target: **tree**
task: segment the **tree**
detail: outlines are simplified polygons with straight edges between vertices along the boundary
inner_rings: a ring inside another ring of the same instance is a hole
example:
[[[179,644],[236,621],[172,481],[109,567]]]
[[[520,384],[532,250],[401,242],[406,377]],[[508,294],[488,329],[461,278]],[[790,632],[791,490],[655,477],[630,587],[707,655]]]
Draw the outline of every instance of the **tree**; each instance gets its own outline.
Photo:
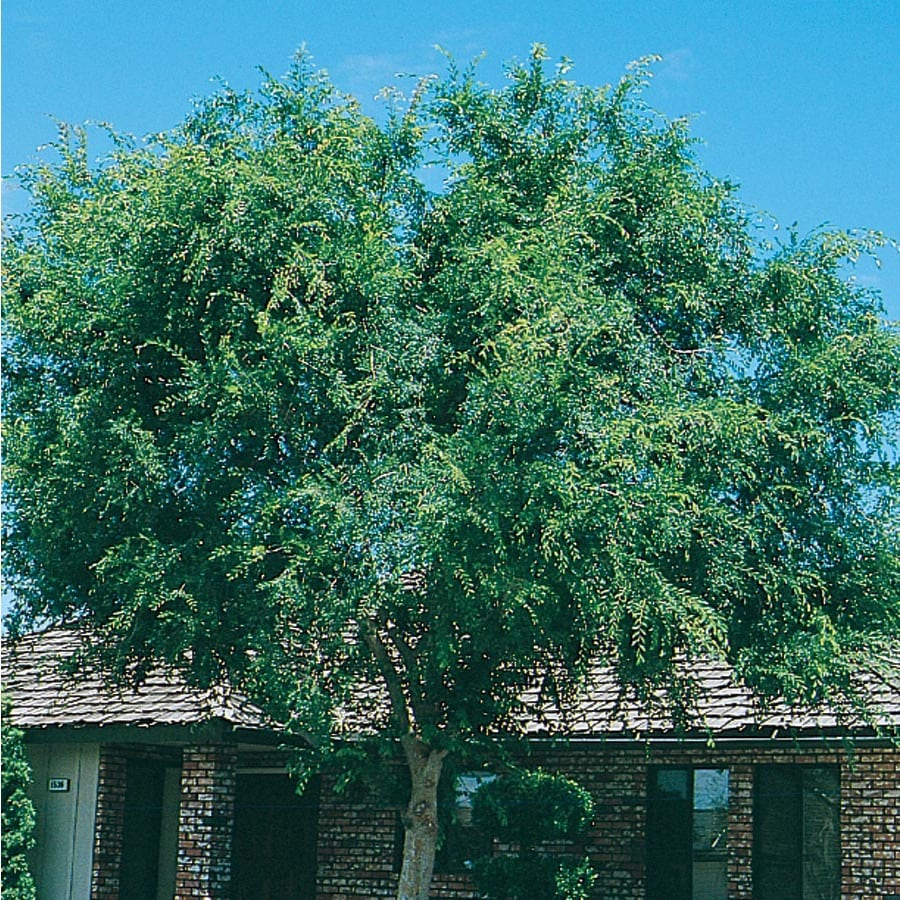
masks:
[[[31,780],[31,771],[24,748],[22,732],[11,724],[9,703],[4,696],[2,703],[2,891],[7,900],[35,900],[35,884],[29,869],[26,854],[34,845],[35,810],[26,792]]]
[[[846,277],[845,264],[882,243],[879,235],[822,231],[772,247],[759,240],[731,185],[699,169],[685,124],[654,115],[641,100],[649,69],[639,63],[612,89],[579,86],[539,48],[494,91],[454,65],[376,124],[300,57],[285,79],[268,78],[254,95],[221,89],[174,130],[143,143],[117,136],[108,159],[91,166],[82,132],[65,131],[57,158],[24,173],[35,205],[7,238],[7,558],[19,628],[37,620],[75,620],[94,628],[109,666],[139,679],[156,660],[185,666],[198,682],[230,677],[288,724],[327,741],[334,711],[357,702],[360,685],[381,686],[389,712],[374,736],[384,753],[399,745],[410,775],[400,898],[427,897],[438,830],[436,803],[442,768],[515,713],[522,684],[536,670],[565,670],[574,682],[592,658],[610,659],[626,677],[671,683],[675,654],[724,656],[761,687],[807,698],[845,687],[849,674],[883,648],[898,625],[898,477],[894,447],[900,388],[900,341],[874,294]],[[423,159],[446,167],[445,189],[429,196],[418,176]]]

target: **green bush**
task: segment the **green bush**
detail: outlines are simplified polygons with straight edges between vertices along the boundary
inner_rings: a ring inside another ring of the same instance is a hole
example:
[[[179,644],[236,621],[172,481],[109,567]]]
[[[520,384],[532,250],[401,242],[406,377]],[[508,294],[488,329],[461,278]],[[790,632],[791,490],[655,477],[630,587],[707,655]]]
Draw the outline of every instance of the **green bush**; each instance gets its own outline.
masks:
[[[492,900],[587,900],[595,875],[588,859],[577,860],[563,853],[539,852],[539,846],[548,842],[570,840],[582,836],[589,828],[593,813],[593,805],[590,793],[571,779],[539,770],[514,773],[485,784],[476,792],[473,802],[473,825],[497,840],[514,845],[517,851],[495,857],[487,856],[474,860],[473,877],[479,892]]]
[[[596,874],[588,858],[579,861],[569,860],[560,864],[557,870],[556,879],[556,897],[560,900],[587,900],[591,895],[591,889],[596,878]]]
[[[473,803],[473,823],[502,841],[520,844],[530,847],[538,843],[558,839],[570,839],[583,835],[589,826],[593,813],[592,799],[588,791],[570,779],[538,769],[511,774],[485,784],[476,792]]]
[[[9,703],[4,697],[2,704],[2,875],[1,883],[3,900],[34,900],[36,895],[34,881],[27,864],[26,853],[34,844],[35,811],[25,791],[32,778],[22,739],[22,732],[11,725]]]
[[[473,878],[480,893],[491,900],[576,900],[587,900],[596,876],[588,859],[575,860],[547,854],[520,854],[493,857],[483,857],[476,861],[472,869]]]

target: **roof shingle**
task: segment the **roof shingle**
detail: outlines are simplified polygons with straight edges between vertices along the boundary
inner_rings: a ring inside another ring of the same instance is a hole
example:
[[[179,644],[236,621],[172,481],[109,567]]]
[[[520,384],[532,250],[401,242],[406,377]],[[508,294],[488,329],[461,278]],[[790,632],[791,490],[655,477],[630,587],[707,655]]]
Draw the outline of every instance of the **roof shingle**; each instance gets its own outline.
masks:
[[[695,736],[739,738],[772,737],[777,735],[816,736],[831,734],[868,734],[900,727],[900,664],[891,665],[889,677],[863,676],[857,686],[865,700],[865,712],[849,700],[815,708],[798,708],[776,699],[765,702],[738,679],[727,663],[714,661],[692,662],[689,672],[682,672],[690,692],[685,707],[679,714],[662,690],[641,699],[634,687],[622,684],[612,666],[595,665],[571,698],[561,701],[543,697],[540,682],[524,693],[524,712],[518,725],[527,736],[538,737],[569,734],[585,738],[636,738],[661,739],[679,736]]]
[[[271,727],[261,710],[236,691],[219,686],[204,690],[189,686],[177,673],[160,669],[153,671],[139,687],[113,686],[96,671],[83,671],[73,674],[62,670],[59,663],[78,653],[87,639],[84,633],[74,629],[57,628],[23,637],[3,654],[4,690],[11,700],[15,725],[26,729],[54,727],[196,725],[218,720],[237,728],[266,729]]]
[[[594,665],[584,683],[563,701],[552,697],[547,687],[550,679],[540,678],[523,693],[521,711],[510,724],[514,731],[529,738],[566,736],[576,739],[671,739],[677,735],[728,738],[773,737],[777,735],[814,736],[851,733],[874,734],[880,729],[900,729],[900,662],[893,663],[887,676],[861,678],[871,714],[865,718],[850,704],[818,709],[796,709],[782,702],[763,703],[721,662],[692,663],[690,668],[691,695],[681,718],[662,692],[641,700],[634,689],[621,683],[613,667]],[[87,638],[82,631],[59,628],[23,637],[4,654],[4,689],[12,703],[14,724],[27,729],[112,726],[193,726],[218,720],[233,728],[278,731],[259,708],[237,691],[221,686],[203,690],[190,686],[174,671],[156,670],[137,688],[111,686],[96,670],[71,674],[60,669],[60,661],[74,656]],[[344,735],[370,731],[385,697],[380,685],[366,685],[358,693],[356,709],[345,709],[337,730]]]

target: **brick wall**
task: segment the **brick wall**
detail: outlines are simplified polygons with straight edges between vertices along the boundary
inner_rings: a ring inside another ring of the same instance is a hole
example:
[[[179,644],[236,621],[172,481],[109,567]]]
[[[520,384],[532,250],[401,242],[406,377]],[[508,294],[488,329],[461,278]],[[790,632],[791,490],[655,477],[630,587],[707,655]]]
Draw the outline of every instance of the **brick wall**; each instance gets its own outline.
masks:
[[[123,841],[127,758],[123,749],[113,745],[103,745],[100,751],[91,886],[91,900],[119,900],[119,878]]]
[[[715,749],[685,744],[651,748],[609,744],[605,745],[538,748],[531,754],[530,763],[565,773],[588,787],[595,800],[595,825],[584,847],[598,874],[594,896],[608,900],[637,900],[645,895],[644,871],[647,765],[659,764],[730,769],[728,900],[752,900],[753,788],[754,766],[762,764],[841,765],[842,896],[872,900],[900,892],[900,751],[860,747],[849,757],[836,747],[809,750],[799,745],[733,748],[723,744]],[[355,900],[367,897],[393,897],[396,889],[395,858],[395,814],[336,797],[325,784],[322,791],[319,827],[319,876],[317,900]],[[467,877],[436,875],[431,895],[448,900],[470,900],[476,896]]]
[[[396,876],[394,870],[394,842],[396,813],[391,810],[381,810],[363,802],[355,802],[344,795],[334,793],[332,780],[324,778],[320,798],[318,853],[317,900],[353,900],[363,897],[396,897]]]
[[[177,747],[128,744],[101,745],[99,763],[91,886],[91,900],[120,900],[120,869],[122,860],[128,775],[128,761],[134,759],[146,759],[157,760],[174,766],[180,763],[180,752]]]
[[[900,894],[900,753],[896,749],[859,747],[848,755],[835,747],[806,748],[788,743],[777,747],[706,747],[685,744],[650,748],[635,745],[547,746],[535,748],[527,762],[573,776],[590,790],[595,800],[595,825],[584,847],[598,874],[595,897],[610,900],[637,900],[645,895],[644,870],[647,766],[654,764],[729,768],[728,900],[752,900],[753,780],[756,765],[776,763],[841,766],[842,896],[865,900],[881,900],[885,895]],[[209,745],[184,749],[176,898],[222,900],[229,895],[231,842],[237,752],[233,746]],[[355,900],[396,896],[396,813],[334,792],[327,778],[322,786],[319,822],[317,900]],[[107,745],[101,751],[91,900],[118,900],[127,758],[141,750]],[[466,874],[444,875],[436,873],[431,895],[442,900],[471,900],[476,894]],[[267,753],[241,758],[241,765],[275,767],[285,760],[281,754]]]
[[[178,844],[178,867],[176,885],[176,900],[199,898],[203,900],[226,900],[230,896],[232,831],[234,824],[234,804],[237,752],[235,745],[201,745],[185,748],[183,752]]]
[[[884,895],[900,894],[900,751],[887,749],[879,751],[859,751],[842,769],[841,790],[842,814],[841,818],[844,896],[880,900]]]
[[[729,777],[729,824],[727,836],[728,848],[728,896],[735,898],[752,898],[753,790],[753,762],[745,756],[744,761],[736,760],[728,760],[730,770]]]

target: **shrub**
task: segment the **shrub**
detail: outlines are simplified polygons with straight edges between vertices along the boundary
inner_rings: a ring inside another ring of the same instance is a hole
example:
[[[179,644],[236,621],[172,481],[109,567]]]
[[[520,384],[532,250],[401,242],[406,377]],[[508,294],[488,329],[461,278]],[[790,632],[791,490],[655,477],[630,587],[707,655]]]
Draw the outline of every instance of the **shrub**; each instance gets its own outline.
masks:
[[[513,845],[514,851],[498,857],[483,856],[474,861],[473,875],[478,891],[492,900],[532,900],[537,897],[553,900],[587,900],[595,875],[588,859],[574,859],[571,854],[546,852],[539,849],[548,842],[569,841],[583,835],[589,827],[593,813],[593,804],[589,792],[575,782],[560,775],[535,770],[514,773],[485,784],[476,792],[473,804],[473,824],[499,841]]]
[[[26,852],[34,846],[35,811],[26,791],[31,779],[31,772],[22,740],[22,732],[11,725],[9,703],[4,697],[2,704],[2,875],[1,879],[3,900],[34,900],[36,895],[34,882],[27,863]]]

